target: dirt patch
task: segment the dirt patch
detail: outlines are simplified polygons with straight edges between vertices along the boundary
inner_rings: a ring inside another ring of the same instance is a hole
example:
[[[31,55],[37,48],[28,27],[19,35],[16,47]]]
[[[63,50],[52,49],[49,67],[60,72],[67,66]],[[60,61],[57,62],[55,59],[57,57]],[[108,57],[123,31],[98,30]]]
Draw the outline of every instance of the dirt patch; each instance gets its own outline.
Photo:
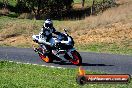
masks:
[[[32,41],[32,37],[30,36],[26,36],[20,35],[22,36],[12,37],[8,38],[4,40],[1,40],[0,43],[2,45],[14,46],[23,47],[30,47],[34,44],[36,44]]]
[[[97,43],[106,43],[110,44],[115,43],[121,46],[126,46],[126,45],[130,47],[132,47],[132,27],[131,23],[124,24],[120,22],[118,23],[113,24],[109,27],[108,28],[104,27],[97,29],[86,30],[82,30],[78,32],[76,32],[73,34],[71,34],[75,37],[76,43],[80,44],[84,44]]]
[[[116,44],[120,46],[130,47],[131,49],[132,45],[132,2],[121,5],[121,6],[113,8],[112,8],[97,16],[90,16],[83,20],[73,21],[60,21],[60,23],[58,23],[56,27],[57,29],[61,29],[66,28],[71,29],[70,32],[73,37],[75,40],[76,44],[81,44],[79,45],[86,44],[99,43]],[[23,20],[20,22],[19,18],[17,21],[13,21],[9,23],[7,23],[6,27],[2,27],[2,31],[0,33],[0,44],[2,45],[21,46],[30,46],[33,44],[31,36],[32,36],[33,32],[38,33],[40,28],[36,22],[31,21],[31,22],[27,20],[23,22]],[[124,3],[124,1],[122,0],[120,0],[120,3]],[[128,1],[130,0],[126,0]]]
[[[95,29],[81,30],[75,32],[71,32],[71,36],[72,35],[74,39],[76,44],[82,45],[96,43],[101,43],[116,44],[120,46],[126,46],[132,48],[132,27],[131,23],[124,24],[120,22],[121,23],[117,23],[113,24],[109,27],[109,26],[107,27],[103,27]],[[1,37],[0,42],[1,45],[18,46],[23,46],[28,47],[26,46],[31,47],[33,43],[34,44],[32,40],[32,37],[27,35],[20,35],[16,36],[3,39]]]
[[[132,47],[132,27],[131,23],[124,24],[121,22],[117,23],[115,23],[110,26],[106,27],[102,27],[97,29],[86,30],[82,30],[74,32],[74,33],[72,32],[71,34],[75,40],[76,44],[85,44],[100,43],[117,44],[121,46],[123,46]],[[21,36],[17,36],[4,39],[2,40],[1,38],[0,44],[14,46],[26,46],[31,47],[33,43],[34,44],[36,44],[32,41],[32,37],[31,36],[19,35]]]

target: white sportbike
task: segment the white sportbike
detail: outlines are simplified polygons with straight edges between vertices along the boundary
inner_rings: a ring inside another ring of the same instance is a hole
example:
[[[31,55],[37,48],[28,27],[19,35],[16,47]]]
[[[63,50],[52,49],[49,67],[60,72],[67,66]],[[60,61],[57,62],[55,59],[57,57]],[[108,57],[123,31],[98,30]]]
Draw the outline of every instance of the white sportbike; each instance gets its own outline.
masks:
[[[37,48],[38,50],[36,51],[34,47],[33,47],[35,51],[36,52],[38,53],[41,59],[47,63],[50,63],[54,61],[54,60],[64,62],[68,62],[66,61],[70,62],[75,65],[81,65],[82,63],[82,59],[80,55],[74,47],[74,41],[72,37],[68,35],[67,30],[64,30],[64,33],[61,34],[57,36],[53,36],[52,41],[53,43],[54,41],[54,46],[52,48],[51,52],[45,54],[46,50],[46,49],[42,47],[45,45],[37,43],[39,44],[39,47]],[[39,37],[39,35],[34,35],[32,36],[34,41],[38,41]],[[49,48],[51,48],[50,45]]]

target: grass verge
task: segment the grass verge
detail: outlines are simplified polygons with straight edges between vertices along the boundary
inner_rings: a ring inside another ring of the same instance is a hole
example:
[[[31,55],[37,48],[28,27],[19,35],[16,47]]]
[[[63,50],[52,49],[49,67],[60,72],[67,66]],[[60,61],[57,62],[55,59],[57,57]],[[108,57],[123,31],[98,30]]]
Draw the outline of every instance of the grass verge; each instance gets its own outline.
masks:
[[[112,44],[102,43],[95,43],[91,44],[86,44],[82,45],[84,44],[75,46],[81,51],[97,52],[98,53],[107,53],[118,54],[131,55],[132,55],[132,48],[130,48],[126,46],[120,46],[116,44]]]
[[[78,73],[77,69],[62,69],[46,67],[30,65],[22,64],[17,64],[13,62],[4,61],[0,61],[0,88],[72,88],[91,88],[132,88],[132,81],[128,84],[89,84],[82,86],[81,86],[77,84],[75,78],[76,80],[77,71]],[[87,74],[98,74],[101,72],[95,72],[87,71]]]

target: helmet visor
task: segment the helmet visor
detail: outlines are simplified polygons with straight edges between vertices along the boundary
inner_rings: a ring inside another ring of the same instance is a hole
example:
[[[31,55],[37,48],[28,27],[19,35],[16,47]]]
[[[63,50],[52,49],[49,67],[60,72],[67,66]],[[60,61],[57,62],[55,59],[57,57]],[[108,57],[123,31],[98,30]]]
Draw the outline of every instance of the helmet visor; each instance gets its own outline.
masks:
[[[47,23],[45,23],[45,27],[48,27],[50,28],[54,25]]]

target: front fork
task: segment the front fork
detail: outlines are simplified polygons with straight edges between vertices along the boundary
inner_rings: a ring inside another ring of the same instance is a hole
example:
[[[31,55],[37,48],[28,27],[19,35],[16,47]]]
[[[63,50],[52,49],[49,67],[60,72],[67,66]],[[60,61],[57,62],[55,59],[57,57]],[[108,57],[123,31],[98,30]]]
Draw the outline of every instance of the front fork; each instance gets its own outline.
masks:
[[[73,49],[69,49],[67,53],[73,60],[75,58],[73,57],[72,52],[76,50],[75,48],[71,48]]]
[[[39,54],[44,55],[45,50],[46,51],[42,46],[43,45],[39,45],[39,47],[37,48],[36,49],[34,45],[32,45],[34,51],[38,53]],[[41,49],[40,51],[39,49],[40,47]]]

